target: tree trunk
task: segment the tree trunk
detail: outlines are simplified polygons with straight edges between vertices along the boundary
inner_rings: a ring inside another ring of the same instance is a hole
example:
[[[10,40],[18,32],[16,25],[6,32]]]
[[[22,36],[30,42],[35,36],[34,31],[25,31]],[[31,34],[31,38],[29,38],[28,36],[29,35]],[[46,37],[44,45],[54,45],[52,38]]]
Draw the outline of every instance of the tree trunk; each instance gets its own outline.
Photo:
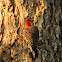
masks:
[[[57,1],[57,0],[52,1],[54,0],[1,0],[0,3],[0,62],[9,62],[7,61],[12,62],[33,62],[31,57],[30,59],[29,56],[29,50],[27,50],[28,48],[26,45],[25,47],[23,46],[25,42],[23,38],[23,35],[24,31],[23,33],[25,26],[25,22],[28,18],[32,20],[33,20],[32,26],[33,25],[37,27],[38,27],[39,33],[39,41],[37,45],[38,54],[38,58],[36,58],[36,60],[34,62],[60,62],[62,61],[62,47],[61,49],[62,43],[61,44],[62,36],[61,38],[62,27],[61,29],[62,23],[61,25],[62,21],[62,16],[61,18],[62,10],[62,6],[61,8],[62,4],[61,3],[62,1],[60,0]]]
[[[43,37],[41,48],[42,48],[41,51],[41,56],[42,62],[61,62],[62,60],[62,50],[61,45],[62,47],[61,38],[60,40],[59,35],[61,35],[61,30],[62,32],[61,25],[59,25],[62,21],[62,16],[61,18],[62,14],[61,12],[62,10],[61,6],[62,4],[61,5],[62,1],[60,0],[47,0],[47,10],[45,10],[43,18],[44,20],[42,26],[43,26],[42,29],[43,35],[42,33]],[[43,45],[43,46],[42,47],[42,45]]]

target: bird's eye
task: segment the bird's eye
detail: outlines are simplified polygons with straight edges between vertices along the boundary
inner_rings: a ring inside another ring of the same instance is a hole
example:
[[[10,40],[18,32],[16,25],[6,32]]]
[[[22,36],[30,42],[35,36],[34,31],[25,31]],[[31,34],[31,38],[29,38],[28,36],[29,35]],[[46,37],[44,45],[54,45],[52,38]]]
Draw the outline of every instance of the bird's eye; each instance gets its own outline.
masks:
[[[29,22],[31,23],[29,24],[33,24],[33,20]]]
[[[32,23],[34,20],[31,20]]]
[[[34,20],[30,21],[33,22],[33,21]]]

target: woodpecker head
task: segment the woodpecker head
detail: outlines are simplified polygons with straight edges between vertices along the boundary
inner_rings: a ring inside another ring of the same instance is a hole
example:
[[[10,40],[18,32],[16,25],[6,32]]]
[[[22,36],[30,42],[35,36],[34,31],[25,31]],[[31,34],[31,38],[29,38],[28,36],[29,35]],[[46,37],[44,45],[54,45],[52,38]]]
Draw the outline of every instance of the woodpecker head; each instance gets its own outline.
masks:
[[[32,20],[28,19],[27,19],[25,23],[25,28],[27,28],[31,26],[30,21]]]

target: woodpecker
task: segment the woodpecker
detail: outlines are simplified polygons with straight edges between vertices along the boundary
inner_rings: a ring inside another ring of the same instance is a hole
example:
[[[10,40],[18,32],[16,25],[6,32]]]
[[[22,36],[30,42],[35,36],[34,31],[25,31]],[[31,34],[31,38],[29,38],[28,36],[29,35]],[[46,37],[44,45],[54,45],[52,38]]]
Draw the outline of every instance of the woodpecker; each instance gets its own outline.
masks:
[[[27,43],[29,49],[30,47],[31,51],[30,53],[29,53],[31,58],[34,59],[36,59],[37,56],[38,58],[38,56],[37,43],[39,39],[39,31],[37,27],[33,26],[30,24],[31,20],[29,19],[27,19],[25,23],[24,35],[24,39]]]

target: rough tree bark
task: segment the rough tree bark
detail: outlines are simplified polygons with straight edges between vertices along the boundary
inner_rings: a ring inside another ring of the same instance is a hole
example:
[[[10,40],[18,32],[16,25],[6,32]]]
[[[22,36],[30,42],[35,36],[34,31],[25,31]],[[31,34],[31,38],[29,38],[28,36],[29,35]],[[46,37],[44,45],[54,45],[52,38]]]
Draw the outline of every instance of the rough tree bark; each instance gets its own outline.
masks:
[[[61,40],[62,42],[61,37],[61,30],[62,32],[61,26],[62,24],[60,24],[62,21],[62,3],[61,5],[62,1],[60,0],[47,0],[47,10],[45,10],[43,20],[44,18],[43,24],[41,25],[43,25],[42,29],[43,35],[42,33],[43,37],[41,48],[42,48],[41,51],[41,56],[42,62],[61,62],[62,60],[62,44]],[[59,37],[60,37],[60,38],[59,39]],[[42,47],[42,45],[43,45],[43,46]]]
[[[62,28],[61,29],[62,23],[61,25],[62,21],[62,15],[61,17],[62,12],[60,11],[62,11],[62,7],[60,6],[62,6],[61,2],[62,2],[61,0],[56,1],[58,0],[0,0],[0,62],[32,62],[32,59],[28,57],[28,54],[26,54],[28,47],[26,48],[24,48],[23,43],[24,45],[23,32],[26,19],[31,18],[29,19],[34,20],[32,24],[34,24],[34,26],[38,27],[39,33],[39,42],[37,46],[38,52],[38,58],[36,58],[36,61],[39,62],[61,62],[62,60],[62,49],[61,36],[62,32],[61,34]],[[60,33],[60,37],[59,35]]]

